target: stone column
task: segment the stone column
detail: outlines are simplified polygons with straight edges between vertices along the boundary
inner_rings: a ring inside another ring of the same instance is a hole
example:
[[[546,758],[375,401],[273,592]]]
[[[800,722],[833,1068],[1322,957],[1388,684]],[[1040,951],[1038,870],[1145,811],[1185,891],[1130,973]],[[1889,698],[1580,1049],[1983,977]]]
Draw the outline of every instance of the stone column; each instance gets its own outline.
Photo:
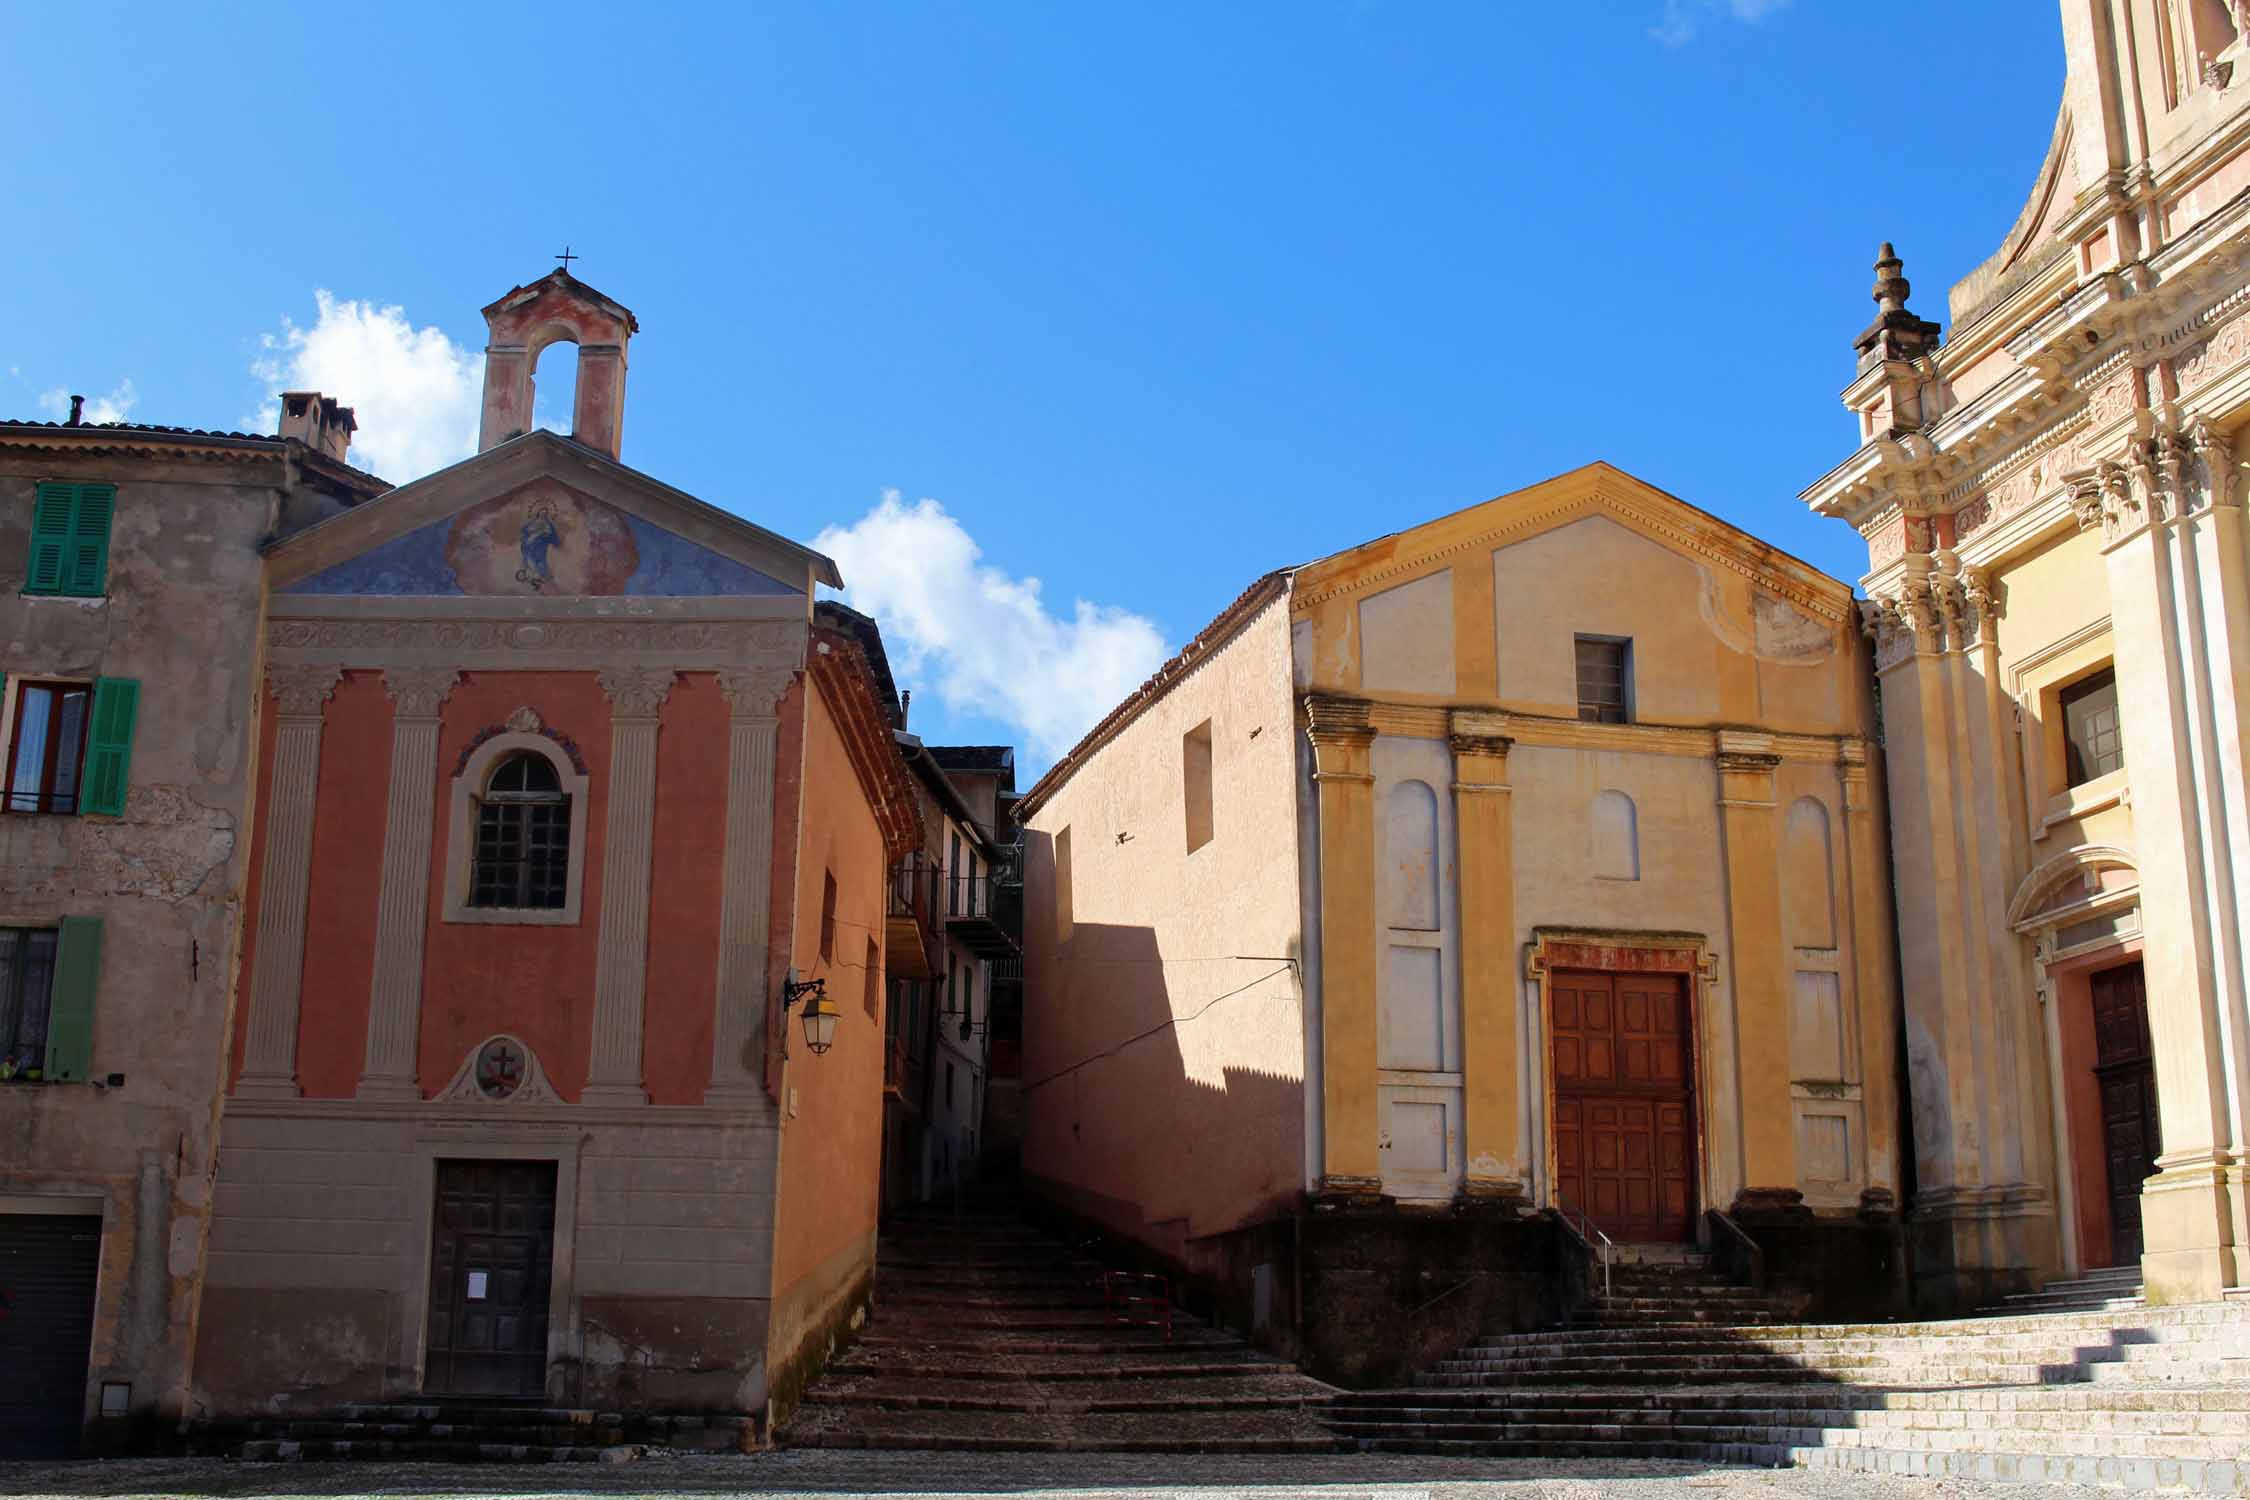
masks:
[[[1505,775],[1512,740],[1499,733],[1506,716],[1458,709],[1451,714],[1458,863],[1466,1164],[1465,1196],[1480,1200],[1526,1201],[1524,1143],[1520,1137],[1520,982],[1516,951],[1512,854],[1512,793]]]
[[[1897,1139],[1895,990],[1891,960],[1893,927],[1883,864],[1883,829],[1874,812],[1866,743],[1854,740],[1840,745],[1838,766],[1843,811],[1844,861],[1849,884],[1846,917],[1851,935],[1854,970],[1851,980],[1858,1024],[1858,1068],[1866,1146],[1867,1180],[1862,1202],[1870,1208],[1897,1209],[1903,1152],[1912,1146]]]
[[[1793,1207],[1802,1201],[1796,1174],[1787,995],[1790,981],[1783,954],[1774,776],[1779,763],[1769,735],[1738,731],[1719,731],[1717,765],[1727,884],[1733,998],[1745,1185],[1736,1203],[1739,1208],[1771,1209]]]
[[[660,709],[676,676],[670,668],[625,667],[602,670],[599,681],[612,704],[612,730],[591,1062],[582,1102],[590,1104],[645,1104],[647,1098],[641,1075],[657,740]]]
[[[2235,880],[2227,811],[2240,798],[2241,754],[2232,675],[2250,666],[2234,653],[2229,623],[2207,615],[2241,596],[2241,526],[2201,512],[2232,507],[2233,479],[2214,442],[2193,471],[2179,439],[2163,433],[2153,456],[2144,442],[2130,445],[2123,462],[2106,463],[2076,493],[2080,524],[2103,527],[2124,760],[2128,770],[2141,891],[2144,969],[2163,1149],[2143,1191],[2144,1273],[2152,1303],[2214,1299],[2250,1271],[2239,1113],[2228,1062],[2241,1057],[2247,1039],[2237,997],[2242,977],[2238,906],[2223,893]],[[2226,676],[2227,715],[2217,714],[2218,676]],[[2236,555],[2203,557],[2232,541]]]
[[[717,976],[713,1069],[706,1102],[736,1104],[764,1099],[761,1038],[767,1012],[778,700],[789,684],[794,670],[783,665],[721,671],[718,682],[730,705],[730,745]]]
[[[267,821],[244,1069],[234,1091],[240,1097],[295,1098],[300,1092],[295,1072],[299,1009],[323,708],[343,674],[334,665],[279,665],[268,667],[267,680],[277,706],[277,735],[265,814]]]
[[[1323,1094],[1325,1156],[1320,1187],[1324,1192],[1366,1195],[1381,1192],[1380,1123],[1377,1117],[1377,964],[1375,910],[1372,745],[1374,734],[1366,701],[1318,696],[1305,699],[1318,788],[1321,915]]]
[[[365,1058],[356,1096],[364,1099],[419,1100],[417,1056],[426,920],[432,875],[431,846],[438,808],[437,755],[440,707],[460,675],[451,668],[389,670],[385,675],[385,686],[395,705],[375,950]]]

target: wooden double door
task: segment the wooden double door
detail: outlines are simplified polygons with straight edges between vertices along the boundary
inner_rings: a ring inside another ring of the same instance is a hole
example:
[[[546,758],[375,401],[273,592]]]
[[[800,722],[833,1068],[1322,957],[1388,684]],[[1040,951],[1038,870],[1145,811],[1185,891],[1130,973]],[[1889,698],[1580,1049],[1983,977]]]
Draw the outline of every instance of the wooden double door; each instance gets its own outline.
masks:
[[[1613,1239],[1624,1243],[1691,1240],[1696,1230],[1694,1053],[1685,975],[1558,970],[1549,975],[1549,1012],[1554,1134],[1559,1187],[1568,1208],[1585,1214]]]
[[[541,1396],[545,1393],[555,1217],[556,1165],[553,1161],[440,1160],[437,1165],[424,1389],[434,1393],[493,1396]]]
[[[2136,1265],[2144,1251],[2140,1196],[2144,1180],[2155,1173],[2155,1160],[2162,1146],[2143,971],[2138,961],[2092,974],[2091,991],[2096,1048],[2095,1078],[2099,1101],[2110,1218],[2113,1265]]]

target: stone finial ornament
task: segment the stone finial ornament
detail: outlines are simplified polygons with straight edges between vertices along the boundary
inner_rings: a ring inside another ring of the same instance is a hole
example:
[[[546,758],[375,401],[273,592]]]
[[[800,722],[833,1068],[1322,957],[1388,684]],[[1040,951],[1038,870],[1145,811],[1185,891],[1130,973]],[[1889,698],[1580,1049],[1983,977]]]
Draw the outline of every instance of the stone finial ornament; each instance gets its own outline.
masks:
[[[1903,275],[1903,261],[1896,253],[1891,242],[1882,242],[1874,268],[1877,277],[1871,295],[1884,314],[1906,312],[1906,301],[1911,292],[1911,284]]]

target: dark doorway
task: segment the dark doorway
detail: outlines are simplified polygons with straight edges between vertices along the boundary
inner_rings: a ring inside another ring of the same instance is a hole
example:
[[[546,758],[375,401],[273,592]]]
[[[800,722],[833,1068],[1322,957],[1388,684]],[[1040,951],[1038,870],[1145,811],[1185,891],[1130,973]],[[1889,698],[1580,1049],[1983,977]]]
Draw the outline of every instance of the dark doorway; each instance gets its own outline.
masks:
[[[73,1457],[77,1452],[84,1421],[102,1222],[98,1216],[0,1214],[0,1373],[0,1459]]]
[[[544,1396],[545,1388],[557,1170],[553,1161],[438,1161],[424,1390],[459,1395]]]
[[[1681,975],[1556,971],[1549,980],[1555,1132],[1559,1185],[1569,1207],[1585,1213],[1614,1240],[1640,1242],[1688,1240],[1695,1230],[1692,1050],[1684,979]]]
[[[2099,1097],[2110,1212],[2113,1265],[2136,1265],[2143,1252],[2141,1191],[2144,1180],[2154,1174],[2161,1138],[2142,964],[2137,961],[2095,973],[2090,980],[2096,1049],[2095,1075]]]

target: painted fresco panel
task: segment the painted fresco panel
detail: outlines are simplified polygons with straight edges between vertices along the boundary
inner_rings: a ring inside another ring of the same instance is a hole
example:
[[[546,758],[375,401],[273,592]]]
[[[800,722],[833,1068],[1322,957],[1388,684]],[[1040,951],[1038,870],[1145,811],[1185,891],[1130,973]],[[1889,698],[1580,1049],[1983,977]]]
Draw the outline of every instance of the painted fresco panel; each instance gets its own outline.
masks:
[[[719,597],[784,595],[798,592],[786,584],[551,479],[541,479],[382,544],[282,590],[294,594],[440,597],[467,596],[642,596]]]

